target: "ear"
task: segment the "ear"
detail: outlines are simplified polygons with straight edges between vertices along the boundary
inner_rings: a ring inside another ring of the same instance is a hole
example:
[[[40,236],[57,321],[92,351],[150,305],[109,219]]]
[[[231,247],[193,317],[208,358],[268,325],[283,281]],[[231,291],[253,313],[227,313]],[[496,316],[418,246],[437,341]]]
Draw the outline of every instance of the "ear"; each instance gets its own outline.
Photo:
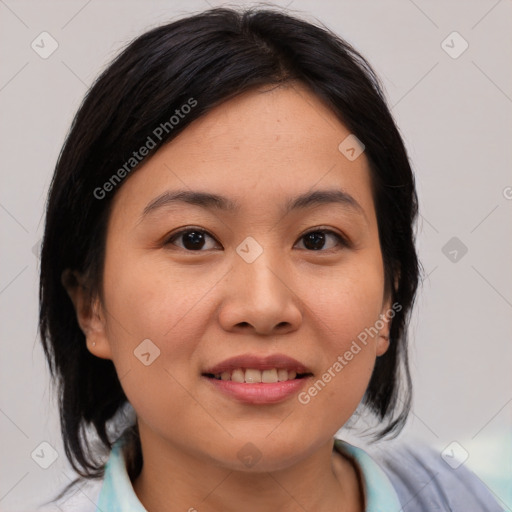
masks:
[[[378,325],[382,326],[379,330],[378,337],[376,341],[376,355],[379,356],[383,355],[388,349],[390,344],[389,339],[390,328],[391,320],[394,315],[390,315],[390,312],[395,312],[392,308],[390,299],[383,302],[383,307],[379,316]]]
[[[112,359],[111,347],[106,334],[106,327],[105,316],[99,296],[92,296],[89,289],[85,286],[85,278],[79,273],[66,268],[61,276],[61,281],[69,296],[74,306],[79,326],[85,336],[88,350],[94,355],[100,358],[108,359]]]
[[[396,292],[400,283],[401,269],[397,268],[395,272],[395,276],[393,280],[393,290],[386,290],[383,302],[383,306],[378,320],[384,324],[379,331],[376,347],[376,355],[381,356],[388,350],[390,343],[389,339],[391,322],[397,311],[401,311],[402,307],[396,303],[392,305],[391,300],[393,295],[393,291]],[[399,307],[395,311],[395,306]]]

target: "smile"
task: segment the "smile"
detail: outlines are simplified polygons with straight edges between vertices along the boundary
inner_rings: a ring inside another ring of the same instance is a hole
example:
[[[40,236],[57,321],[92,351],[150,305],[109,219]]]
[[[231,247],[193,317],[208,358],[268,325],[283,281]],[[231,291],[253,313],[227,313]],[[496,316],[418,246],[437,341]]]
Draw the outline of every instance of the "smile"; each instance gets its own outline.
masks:
[[[270,404],[283,401],[297,393],[313,375],[307,367],[291,357],[281,354],[276,354],[268,356],[261,356],[249,354],[233,357],[218,364],[202,373],[202,377],[219,392],[225,396],[232,398],[240,402],[250,404]]]

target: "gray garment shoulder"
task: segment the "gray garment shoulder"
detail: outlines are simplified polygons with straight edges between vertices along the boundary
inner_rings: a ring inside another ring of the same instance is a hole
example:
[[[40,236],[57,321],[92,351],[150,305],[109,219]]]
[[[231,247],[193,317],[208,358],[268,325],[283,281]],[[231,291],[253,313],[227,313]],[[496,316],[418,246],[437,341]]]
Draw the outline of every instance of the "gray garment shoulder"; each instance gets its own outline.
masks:
[[[503,508],[499,505],[486,486],[474,473],[462,465],[454,469],[444,462],[439,453],[426,445],[409,443],[395,446],[388,450],[382,450],[374,454],[369,452],[386,473],[395,488],[402,505],[402,512],[434,512],[438,511],[461,512],[503,512]]]

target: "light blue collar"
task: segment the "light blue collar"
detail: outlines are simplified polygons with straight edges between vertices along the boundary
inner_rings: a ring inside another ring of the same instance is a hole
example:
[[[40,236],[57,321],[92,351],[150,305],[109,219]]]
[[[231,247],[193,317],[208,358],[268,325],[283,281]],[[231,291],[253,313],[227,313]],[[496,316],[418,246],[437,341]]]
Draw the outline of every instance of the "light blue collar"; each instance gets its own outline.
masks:
[[[125,440],[121,438],[114,444],[105,468],[105,474],[97,505],[96,512],[147,512],[136,495],[133,488],[126,469],[122,448]],[[363,477],[363,485],[366,507],[364,512],[399,511],[401,507],[398,497],[390,481],[383,471],[371,457],[363,450],[336,438],[334,447],[343,454],[352,458],[358,466]]]
[[[96,512],[148,512],[140,502],[134,490],[126,468],[123,452],[124,438],[120,438],[114,444],[109,458],[105,467],[105,471],[104,478],[97,505]]]
[[[365,512],[400,511],[402,507],[396,492],[391,482],[379,465],[362,449],[335,438],[335,448],[343,454],[352,458],[358,467],[362,475],[363,485],[363,490],[365,498]]]

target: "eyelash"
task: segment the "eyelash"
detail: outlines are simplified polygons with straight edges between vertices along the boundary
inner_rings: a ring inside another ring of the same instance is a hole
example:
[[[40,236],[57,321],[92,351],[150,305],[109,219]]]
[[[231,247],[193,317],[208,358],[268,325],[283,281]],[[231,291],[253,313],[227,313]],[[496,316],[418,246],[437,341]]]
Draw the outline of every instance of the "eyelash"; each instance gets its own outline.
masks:
[[[325,228],[316,228],[310,230],[302,235],[299,239],[300,240],[312,233],[322,233],[332,235],[336,238],[339,244],[343,248],[351,247],[348,240],[340,234],[332,230]],[[220,245],[218,241],[210,234],[205,230],[201,228],[196,228],[192,226],[181,230],[173,234],[165,241],[164,245],[176,245],[172,243],[181,236],[190,232],[195,232],[207,235]],[[313,250],[303,249],[309,252],[329,252],[334,250],[337,248],[332,248],[330,249],[320,249],[317,251]],[[199,250],[195,251],[180,247],[178,248],[190,253],[197,252],[205,252],[205,250]]]

